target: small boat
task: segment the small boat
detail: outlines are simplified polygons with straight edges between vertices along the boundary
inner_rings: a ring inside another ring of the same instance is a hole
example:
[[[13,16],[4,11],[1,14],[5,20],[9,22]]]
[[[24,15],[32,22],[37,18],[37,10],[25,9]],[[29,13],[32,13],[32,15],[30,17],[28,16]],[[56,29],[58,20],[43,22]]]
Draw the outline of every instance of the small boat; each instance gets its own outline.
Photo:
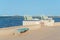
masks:
[[[20,28],[22,29],[18,29],[16,30],[20,33],[23,33],[29,30],[29,28]]]

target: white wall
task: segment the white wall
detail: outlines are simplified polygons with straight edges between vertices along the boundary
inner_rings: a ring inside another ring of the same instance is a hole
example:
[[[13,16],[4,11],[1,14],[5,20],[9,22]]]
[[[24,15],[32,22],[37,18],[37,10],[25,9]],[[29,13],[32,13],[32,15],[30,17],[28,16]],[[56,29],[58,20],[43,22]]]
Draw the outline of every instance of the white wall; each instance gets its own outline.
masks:
[[[23,25],[37,25],[37,24],[41,25],[43,24],[41,22],[45,23],[43,25],[46,26],[53,26],[54,24],[54,20],[49,20],[51,21],[47,20],[42,20],[38,21],[23,21]]]
[[[49,20],[51,21],[47,20],[41,20],[40,24],[41,22],[45,23],[42,25],[47,26],[53,26],[54,24],[54,20]]]
[[[40,24],[40,21],[23,21],[23,25],[31,25]]]

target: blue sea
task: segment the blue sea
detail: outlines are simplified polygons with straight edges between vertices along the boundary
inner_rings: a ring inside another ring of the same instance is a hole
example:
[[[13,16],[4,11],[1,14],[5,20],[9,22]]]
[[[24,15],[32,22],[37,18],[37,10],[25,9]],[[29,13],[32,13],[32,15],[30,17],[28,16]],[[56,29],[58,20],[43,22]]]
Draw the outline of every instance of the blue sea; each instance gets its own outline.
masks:
[[[8,27],[17,26],[21,26],[22,25],[23,17],[21,16],[0,16],[0,28]]]
[[[54,22],[60,22],[60,18],[59,17],[55,18],[57,17],[52,18],[56,21]]]
[[[15,26],[20,26],[24,23],[22,23],[24,19],[24,17],[22,16],[0,16],[0,28],[3,28]],[[52,18],[56,21],[54,22],[60,22],[60,18],[54,18],[56,17]]]

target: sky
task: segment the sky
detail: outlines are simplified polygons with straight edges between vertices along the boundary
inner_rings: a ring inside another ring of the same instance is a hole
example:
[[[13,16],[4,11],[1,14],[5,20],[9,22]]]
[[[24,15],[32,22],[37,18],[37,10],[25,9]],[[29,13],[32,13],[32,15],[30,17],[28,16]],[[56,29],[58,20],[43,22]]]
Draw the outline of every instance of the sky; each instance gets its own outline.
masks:
[[[47,15],[52,16],[50,15],[55,16],[60,16],[60,0],[0,0],[0,16],[5,15],[5,16],[8,15],[21,15],[19,16],[29,15],[36,16]]]

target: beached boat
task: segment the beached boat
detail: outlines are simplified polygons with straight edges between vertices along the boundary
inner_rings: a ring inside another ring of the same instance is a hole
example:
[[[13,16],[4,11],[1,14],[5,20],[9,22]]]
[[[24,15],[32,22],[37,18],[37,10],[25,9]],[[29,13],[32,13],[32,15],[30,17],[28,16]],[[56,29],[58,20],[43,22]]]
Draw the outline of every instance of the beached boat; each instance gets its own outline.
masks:
[[[20,33],[23,33],[29,30],[29,28],[20,28],[22,29],[18,29],[16,30]]]

